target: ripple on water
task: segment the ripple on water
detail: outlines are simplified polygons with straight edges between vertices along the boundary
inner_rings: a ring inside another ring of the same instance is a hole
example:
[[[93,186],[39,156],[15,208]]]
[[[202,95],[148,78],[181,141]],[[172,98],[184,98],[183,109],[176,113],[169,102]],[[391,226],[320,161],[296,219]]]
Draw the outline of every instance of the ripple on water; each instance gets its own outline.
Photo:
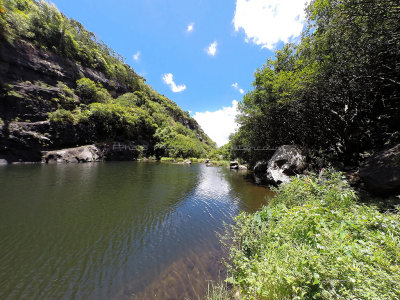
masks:
[[[149,164],[127,162],[74,165],[36,166],[11,166],[0,170],[0,189],[3,193],[0,198],[0,299],[73,299],[172,299],[197,298],[207,291],[207,280],[217,280],[225,277],[223,265],[219,261],[226,254],[219,243],[217,233],[223,232],[223,222],[230,223],[233,217],[243,210],[251,211],[260,207],[268,195],[265,188],[255,186],[247,182],[239,175],[223,168],[208,168],[202,165],[185,166],[168,164]]]

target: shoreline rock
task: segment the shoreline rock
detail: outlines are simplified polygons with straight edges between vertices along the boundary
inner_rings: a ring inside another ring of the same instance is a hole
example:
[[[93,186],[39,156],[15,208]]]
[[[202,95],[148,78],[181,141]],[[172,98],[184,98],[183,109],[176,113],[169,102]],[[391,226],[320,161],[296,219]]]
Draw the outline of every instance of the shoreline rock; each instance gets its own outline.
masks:
[[[43,156],[42,161],[44,163],[78,163],[91,162],[95,162],[103,160],[104,156],[103,152],[99,148],[94,145],[88,145],[84,146],[59,150],[43,152]]]
[[[290,182],[290,177],[298,174],[302,174],[308,165],[306,156],[303,151],[299,146],[295,145],[283,145],[276,150],[272,157],[268,162],[262,161],[257,162],[254,168],[254,173],[255,181],[261,183],[265,183],[277,186],[282,183]]]
[[[400,192],[400,144],[399,144],[389,149],[379,152],[375,154],[367,160],[359,170],[359,176],[364,184],[367,191],[373,194],[385,196],[392,195]]]

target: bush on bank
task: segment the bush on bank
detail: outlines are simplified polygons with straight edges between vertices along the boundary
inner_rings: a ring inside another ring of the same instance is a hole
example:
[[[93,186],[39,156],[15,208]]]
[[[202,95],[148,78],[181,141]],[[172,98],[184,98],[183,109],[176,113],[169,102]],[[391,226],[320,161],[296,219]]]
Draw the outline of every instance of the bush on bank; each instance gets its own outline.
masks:
[[[270,204],[255,214],[242,214],[237,217],[230,237],[233,242],[230,252],[230,262],[229,271],[232,276],[228,280],[243,299],[394,299],[400,298],[400,215],[380,213],[376,208],[357,203],[357,198],[354,192],[343,179],[341,174],[328,171],[319,176],[295,177],[291,183],[281,186],[277,195]]]

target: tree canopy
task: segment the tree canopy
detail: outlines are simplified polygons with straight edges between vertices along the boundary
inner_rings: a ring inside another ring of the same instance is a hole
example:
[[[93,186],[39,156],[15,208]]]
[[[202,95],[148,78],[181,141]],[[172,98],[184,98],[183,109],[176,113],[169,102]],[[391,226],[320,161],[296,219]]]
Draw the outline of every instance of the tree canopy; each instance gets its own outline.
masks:
[[[296,144],[326,153],[347,162],[357,162],[362,153],[379,149],[400,142],[400,2],[393,0],[313,0],[306,8],[308,23],[298,44],[287,44],[255,72],[254,89],[246,95],[239,106],[240,112],[238,119],[241,128],[231,139],[233,146],[239,145],[276,147],[285,144]],[[253,153],[240,151],[235,154],[249,161],[259,158]]]

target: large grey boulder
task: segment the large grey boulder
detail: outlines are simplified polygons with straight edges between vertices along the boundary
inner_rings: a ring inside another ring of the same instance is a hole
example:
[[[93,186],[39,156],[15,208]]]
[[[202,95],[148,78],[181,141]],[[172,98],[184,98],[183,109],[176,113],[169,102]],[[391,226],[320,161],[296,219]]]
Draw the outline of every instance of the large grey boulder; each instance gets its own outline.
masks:
[[[43,157],[42,161],[46,163],[72,163],[93,162],[102,160],[103,156],[102,152],[99,148],[94,145],[89,145],[85,146],[52,151],[43,152]]]
[[[398,145],[390,149],[378,153],[369,158],[364,165],[360,168],[359,175],[361,179],[365,184],[365,188],[371,193],[384,196],[400,193],[400,143]]]
[[[290,181],[290,177],[295,175],[300,174],[307,168],[307,160],[306,156],[303,152],[298,146],[294,145],[284,145],[278,148],[268,163],[266,174],[266,178],[267,182],[276,185]]]

